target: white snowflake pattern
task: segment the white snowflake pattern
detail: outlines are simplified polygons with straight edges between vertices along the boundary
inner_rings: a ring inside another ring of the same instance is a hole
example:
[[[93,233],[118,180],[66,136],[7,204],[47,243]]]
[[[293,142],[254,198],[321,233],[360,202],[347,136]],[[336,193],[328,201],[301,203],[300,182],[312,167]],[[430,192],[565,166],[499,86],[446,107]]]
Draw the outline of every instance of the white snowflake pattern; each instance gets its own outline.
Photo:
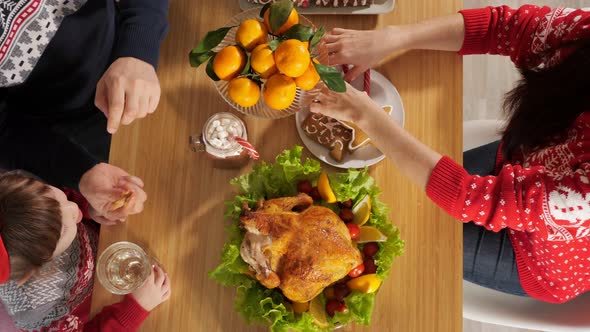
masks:
[[[556,26],[553,27],[553,34],[554,34],[556,38],[560,38],[566,34],[567,26],[568,25],[564,22],[562,22]]]

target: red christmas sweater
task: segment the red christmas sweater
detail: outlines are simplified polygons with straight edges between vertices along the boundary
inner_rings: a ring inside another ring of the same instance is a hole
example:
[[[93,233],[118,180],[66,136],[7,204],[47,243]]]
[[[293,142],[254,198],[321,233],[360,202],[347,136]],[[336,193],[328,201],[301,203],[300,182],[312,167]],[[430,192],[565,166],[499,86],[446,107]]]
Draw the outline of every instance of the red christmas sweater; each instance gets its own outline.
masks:
[[[493,231],[509,228],[509,236],[515,252],[520,280],[523,288],[531,297],[551,303],[562,303],[572,299],[590,289],[590,183],[588,177],[590,170],[590,111],[581,114],[567,131],[548,145],[510,162],[503,161],[498,153],[496,176],[469,175],[464,168],[447,157],[441,159],[433,171],[427,187],[427,194],[435,202],[453,216],[464,222],[473,222]],[[518,67],[532,69],[555,64],[575,50],[576,40],[590,38],[590,9],[549,8],[526,5],[516,10],[505,6],[461,11],[465,24],[465,38],[460,54],[496,54],[509,56]]]
[[[68,199],[78,204],[84,215],[83,221],[78,224],[77,238],[67,250],[52,261],[50,266],[44,267],[41,271],[22,286],[17,286],[14,280],[0,286],[0,298],[4,303],[8,312],[12,316],[16,326],[23,331],[58,332],[127,332],[136,331],[149,314],[131,295],[125,296],[121,302],[105,307],[94,318],[90,319],[91,299],[94,275],[98,233],[98,227],[90,218],[88,211],[89,204],[81,194],[72,190],[65,189]]]

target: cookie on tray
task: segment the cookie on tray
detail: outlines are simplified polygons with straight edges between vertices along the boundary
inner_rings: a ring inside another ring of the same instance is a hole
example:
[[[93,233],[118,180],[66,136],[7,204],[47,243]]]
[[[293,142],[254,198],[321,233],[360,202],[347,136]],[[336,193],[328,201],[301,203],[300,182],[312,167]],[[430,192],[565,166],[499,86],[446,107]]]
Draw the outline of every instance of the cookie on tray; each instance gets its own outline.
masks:
[[[337,161],[341,161],[348,150],[348,146],[352,139],[352,131],[344,126],[342,123],[330,117],[317,113],[312,113],[302,122],[302,128],[306,135],[316,142],[330,150],[330,156]]]

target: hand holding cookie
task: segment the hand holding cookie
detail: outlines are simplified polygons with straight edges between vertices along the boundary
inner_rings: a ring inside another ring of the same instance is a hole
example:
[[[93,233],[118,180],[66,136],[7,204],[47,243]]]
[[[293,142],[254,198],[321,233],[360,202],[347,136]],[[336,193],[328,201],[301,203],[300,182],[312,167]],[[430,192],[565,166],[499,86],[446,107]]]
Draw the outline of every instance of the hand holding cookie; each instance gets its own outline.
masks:
[[[90,170],[84,174],[80,182],[80,191],[87,199],[91,207],[89,211],[93,219],[101,224],[110,225],[124,221],[130,215],[139,213],[143,210],[143,206],[147,196],[143,189],[143,181],[136,177],[130,175],[122,169],[112,165],[102,163],[95,166]]]
[[[374,101],[364,92],[356,89],[347,83],[347,89],[345,93],[338,93],[323,87],[321,92],[310,106],[311,113],[321,113],[337,120],[354,123],[360,126],[364,130],[363,126],[384,113],[379,105]]]

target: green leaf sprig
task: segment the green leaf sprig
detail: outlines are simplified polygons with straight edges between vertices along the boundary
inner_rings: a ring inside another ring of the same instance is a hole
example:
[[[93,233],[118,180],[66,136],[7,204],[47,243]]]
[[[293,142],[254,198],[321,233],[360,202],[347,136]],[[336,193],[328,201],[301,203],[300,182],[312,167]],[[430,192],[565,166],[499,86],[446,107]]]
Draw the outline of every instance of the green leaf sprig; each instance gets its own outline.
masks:
[[[275,34],[288,20],[291,13],[294,8],[293,2],[289,0],[282,0],[269,4],[265,5],[261,10],[260,15],[261,18],[264,18],[264,15],[267,9],[270,9],[269,16],[269,23],[270,33]]]
[[[313,62],[314,66],[320,77],[320,78],[329,89],[336,92],[342,93],[346,92],[346,85],[343,77],[339,70],[333,67],[328,66],[321,64]]]
[[[216,54],[212,50],[220,44],[231,29],[236,26],[231,27],[225,27],[212,31],[208,32],[205,37],[201,40],[195,48],[193,48],[189,54],[189,60],[192,67],[198,67],[204,63]]]

